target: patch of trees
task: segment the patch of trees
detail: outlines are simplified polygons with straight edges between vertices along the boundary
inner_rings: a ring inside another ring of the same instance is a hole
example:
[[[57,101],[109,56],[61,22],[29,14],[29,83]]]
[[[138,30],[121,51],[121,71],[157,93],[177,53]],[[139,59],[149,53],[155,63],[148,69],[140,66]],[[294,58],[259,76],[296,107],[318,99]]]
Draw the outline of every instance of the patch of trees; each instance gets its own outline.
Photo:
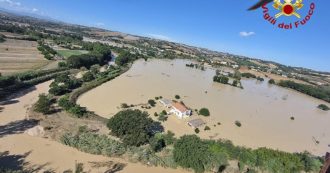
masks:
[[[144,57],[138,54],[133,54],[127,51],[123,51],[125,52],[122,52],[117,56],[115,61],[117,65],[122,66],[128,64],[130,62],[132,62],[138,59],[138,58],[142,58]]]
[[[321,159],[317,158],[306,152],[304,153],[295,153],[293,154],[265,148],[261,148],[254,150],[242,147],[236,147],[229,141],[223,141],[203,140],[194,135],[187,135],[180,138],[175,144],[173,153],[175,162],[179,165],[185,168],[190,168],[197,172],[203,172],[208,171],[219,172],[228,165],[228,160],[235,160],[239,161],[239,167],[241,171],[248,169],[251,170],[260,170],[268,172],[282,172],[286,173],[297,172],[318,172],[322,163]]]
[[[129,110],[125,110],[121,111],[114,116],[110,119],[109,120],[107,124],[108,128],[110,129],[112,134],[118,137],[122,140],[125,145],[134,146],[140,146],[145,144],[149,142],[149,141],[154,135],[155,134],[163,131],[163,127],[161,126],[159,122],[156,122],[152,120],[149,116],[147,112],[143,112],[139,110],[133,110],[127,109]]]
[[[49,93],[54,95],[57,96],[63,95],[67,93],[70,93],[72,90],[77,88],[81,86],[82,84],[83,83],[79,80],[69,76],[68,74],[64,74],[57,76],[53,82],[50,85]]]
[[[228,84],[229,80],[229,78],[225,76],[219,75],[217,75],[213,77],[213,81],[216,82],[224,84]]]
[[[87,54],[77,55],[69,56],[71,57],[67,58],[66,63],[69,67],[73,68],[77,68],[84,67],[89,68],[93,65],[97,64],[99,65],[103,65],[107,64],[107,62],[111,61],[111,51],[110,47],[104,44],[98,43],[84,43],[83,45],[83,49],[87,50],[91,53]]]
[[[303,84],[297,83],[293,81],[285,81],[281,80],[278,84],[280,86],[293,89],[300,92],[311,96],[325,101],[330,103],[330,91],[325,88],[312,86],[310,85]]]
[[[330,109],[327,105],[323,104],[321,104],[317,107],[320,109],[326,111],[330,110]]]
[[[43,54],[46,59],[51,60],[52,60],[57,53],[55,50],[41,41],[39,41],[38,44],[39,44],[38,46],[38,50]]]
[[[257,78],[257,76],[251,73],[242,73],[241,76],[247,78]]]
[[[36,104],[35,105],[34,109],[37,113],[38,112],[45,114],[48,114],[52,112],[52,108],[51,106],[53,102],[53,100],[48,96],[44,94],[41,94],[40,93],[39,98]]]
[[[206,108],[201,108],[199,111],[199,115],[208,116],[210,116],[210,113],[208,109]]]
[[[86,108],[69,101],[69,97],[67,96],[65,96],[61,98],[58,101],[58,105],[64,109],[66,111],[70,113],[76,117],[79,118],[86,117],[88,112]]]

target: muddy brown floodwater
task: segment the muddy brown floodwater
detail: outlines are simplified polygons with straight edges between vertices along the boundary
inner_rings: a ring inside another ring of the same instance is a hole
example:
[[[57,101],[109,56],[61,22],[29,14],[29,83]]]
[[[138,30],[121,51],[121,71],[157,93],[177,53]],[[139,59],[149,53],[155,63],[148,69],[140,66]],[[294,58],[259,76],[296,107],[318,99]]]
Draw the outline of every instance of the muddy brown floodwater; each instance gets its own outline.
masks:
[[[260,147],[266,147],[291,152],[301,152],[305,150],[317,155],[321,155],[330,150],[329,146],[330,142],[330,112],[325,112],[316,108],[320,103],[328,104],[322,101],[291,90],[268,84],[267,80],[264,82],[258,82],[254,80],[243,79],[242,82],[244,89],[235,88],[230,86],[214,83],[212,79],[215,73],[215,69],[207,69],[203,71],[185,66],[186,63],[191,63],[187,60],[150,60],[146,62],[143,60],[137,60],[129,71],[117,78],[94,89],[83,95],[79,98],[78,103],[104,117],[109,118],[119,111],[121,103],[136,104],[146,103],[148,99],[160,96],[170,99],[174,99],[174,95],[178,94],[187,106],[193,109],[198,109],[205,107],[209,109],[212,115],[208,118],[203,118],[211,129],[210,131],[201,130],[200,137],[207,139],[217,139],[221,138],[230,140],[237,145],[255,148]],[[163,124],[167,130],[171,130],[178,136],[186,134],[194,134],[194,131],[185,123],[189,120],[199,117],[196,114],[187,120],[180,120],[175,117],[170,116],[168,121]],[[153,117],[153,113],[164,109],[158,103],[158,106],[148,111]],[[243,127],[237,127],[234,121],[240,121]],[[291,117],[296,118],[291,121]]]

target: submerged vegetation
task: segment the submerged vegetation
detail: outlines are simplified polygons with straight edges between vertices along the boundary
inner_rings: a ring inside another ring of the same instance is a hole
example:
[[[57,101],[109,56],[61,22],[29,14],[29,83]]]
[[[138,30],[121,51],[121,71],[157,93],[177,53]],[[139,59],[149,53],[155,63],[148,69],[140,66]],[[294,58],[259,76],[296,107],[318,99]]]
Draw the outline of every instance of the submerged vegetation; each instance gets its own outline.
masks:
[[[321,104],[317,107],[320,109],[324,111],[326,111],[330,110],[330,109],[327,105],[323,104]]]

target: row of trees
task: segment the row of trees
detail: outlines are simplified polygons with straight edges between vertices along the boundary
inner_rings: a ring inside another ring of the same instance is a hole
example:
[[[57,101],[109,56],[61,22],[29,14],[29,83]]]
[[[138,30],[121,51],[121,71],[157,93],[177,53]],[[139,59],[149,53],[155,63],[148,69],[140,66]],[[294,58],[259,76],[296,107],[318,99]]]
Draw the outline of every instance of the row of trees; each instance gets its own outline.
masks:
[[[54,49],[47,45],[43,42],[42,41],[38,41],[38,50],[43,54],[46,59],[51,60],[52,60],[57,53]]]
[[[324,89],[326,88],[312,86],[310,85],[303,84],[297,83],[293,81],[288,81],[281,80],[278,84],[278,85],[283,87],[290,88],[303,93],[311,96],[325,101],[330,103],[330,90]]]
[[[228,164],[228,160],[238,160],[239,162],[238,166],[241,171],[258,171],[290,173],[296,173],[304,171],[307,172],[317,172],[322,164],[320,159],[312,156],[308,153],[297,153],[293,154],[270,149],[264,148],[260,148],[255,150],[234,146],[230,141],[222,141],[202,140],[198,137],[194,135],[188,135],[180,138],[175,144],[173,153],[175,162],[179,165],[185,168],[190,168],[197,172],[203,172],[208,171],[221,172]]]

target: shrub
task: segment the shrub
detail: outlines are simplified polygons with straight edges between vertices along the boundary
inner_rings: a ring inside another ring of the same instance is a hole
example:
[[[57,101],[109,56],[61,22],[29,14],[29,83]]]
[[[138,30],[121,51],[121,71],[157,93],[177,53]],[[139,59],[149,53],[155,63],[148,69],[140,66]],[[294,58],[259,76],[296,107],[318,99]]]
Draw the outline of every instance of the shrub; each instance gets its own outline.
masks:
[[[292,120],[295,120],[295,118],[293,117],[289,118]]]
[[[149,143],[153,151],[158,152],[162,150],[165,146],[165,142],[164,139],[156,137],[155,135],[154,137],[150,139]]]
[[[40,94],[39,97],[39,98],[36,104],[35,103],[35,108],[34,110],[41,113],[46,114],[52,113],[51,112],[51,110],[52,100],[44,94]]]
[[[238,127],[241,127],[242,125],[240,121],[235,121],[235,125]]]
[[[95,79],[95,78],[92,72],[89,71],[87,72],[83,75],[82,80],[85,82],[89,82]]]
[[[197,135],[200,131],[199,128],[197,128],[194,130]]]
[[[165,142],[166,146],[173,144],[175,141],[176,140],[175,135],[173,132],[169,131],[167,131],[167,133],[163,135],[163,138]]]
[[[274,79],[270,79],[268,83],[271,84],[275,84],[275,80]]]
[[[179,95],[175,95],[175,99],[180,99],[181,97]]]
[[[68,65],[64,62],[59,62],[58,65],[59,68],[66,68],[67,66]]]
[[[149,99],[151,100],[148,100],[148,104],[153,107],[155,107],[156,103],[153,99]]]
[[[166,115],[162,114],[160,114],[160,117],[159,115],[158,120],[163,122],[167,121],[168,117]]]
[[[86,108],[82,107],[81,106],[76,104],[69,101],[69,96],[65,96],[61,98],[58,101],[58,105],[68,112],[74,115],[75,117],[80,118],[84,117],[86,116],[88,112]]]
[[[236,80],[234,80],[232,85],[236,87],[237,87],[238,83],[238,81]]]
[[[203,108],[199,110],[199,114],[205,116],[210,116],[210,113],[208,109],[207,108]]]
[[[167,111],[164,110],[160,113],[163,115],[167,115]]]
[[[128,104],[124,103],[122,103],[121,106],[121,108],[125,109],[130,107]]]
[[[110,119],[109,120],[107,125],[108,127],[111,131],[111,133],[120,138],[126,145],[139,146],[147,143],[149,140],[155,133],[164,131],[162,126],[161,126],[159,122],[158,123],[153,121],[146,112],[142,112],[139,110],[124,110],[119,112]]]
[[[208,126],[205,126],[204,130],[207,131],[212,129]]]
[[[330,109],[327,105],[323,104],[321,104],[317,107],[320,109],[326,111],[330,110]]]

